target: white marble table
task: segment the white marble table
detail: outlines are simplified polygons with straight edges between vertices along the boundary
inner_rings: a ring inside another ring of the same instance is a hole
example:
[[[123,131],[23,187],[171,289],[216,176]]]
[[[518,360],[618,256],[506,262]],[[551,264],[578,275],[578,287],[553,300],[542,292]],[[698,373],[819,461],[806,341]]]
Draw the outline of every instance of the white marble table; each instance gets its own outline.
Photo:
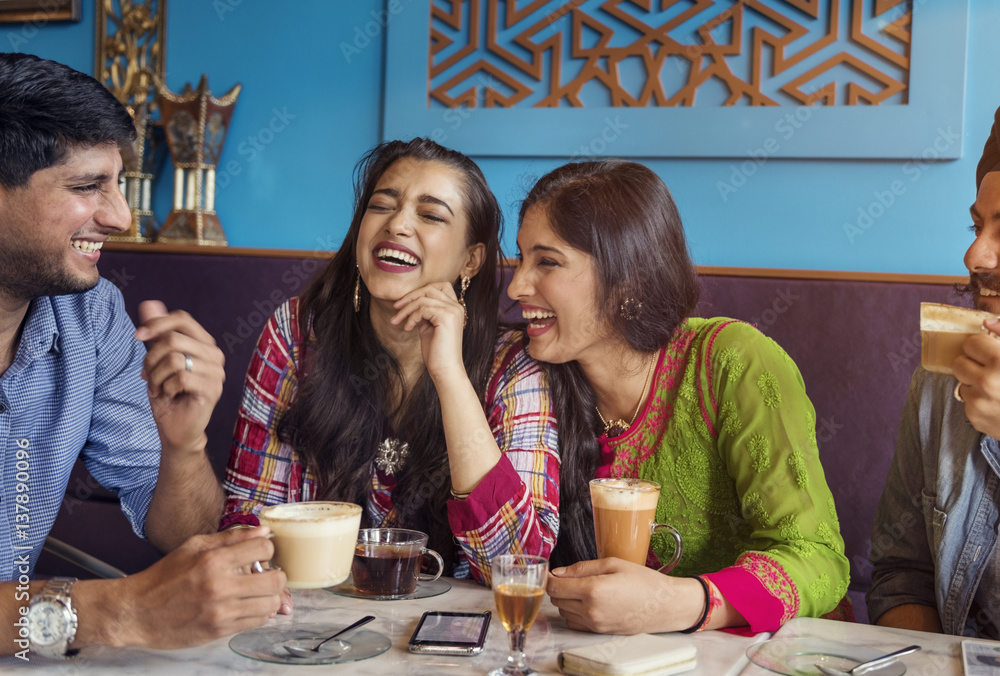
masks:
[[[963,676],[961,637],[881,627],[870,625],[809,618],[795,618],[784,625],[774,634],[773,639],[817,638],[870,648],[883,652],[889,652],[914,644],[921,645],[921,651],[899,658],[906,666],[906,676]],[[772,672],[750,663],[740,676],[774,676]]]
[[[248,676],[282,674],[418,675],[483,674],[504,662],[507,652],[506,633],[494,615],[483,654],[473,657],[448,657],[410,654],[406,644],[421,614],[426,610],[481,611],[493,609],[492,592],[471,582],[450,580],[454,587],[446,594],[426,599],[382,602],[342,597],[321,590],[294,592],[295,610],[293,617],[278,617],[270,623],[313,622],[342,626],[370,613],[378,618],[366,627],[387,635],[393,644],[387,652],[367,660],[337,665],[281,665],[251,660],[230,651],[228,637],[195,648],[169,651],[91,647],[69,661],[51,661],[36,656],[29,664],[14,658],[0,658],[0,673],[23,673],[82,676],[112,674],[189,674],[193,676]],[[910,667],[907,673],[922,676],[961,675],[959,639],[914,632],[905,632],[823,620],[795,619],[777,632],[780,636],[817,635],[836,640],[867,642],[882,650],[920,642],[926,650],[904,659]],[[541,674],[558,674],[557,659],[561,649],[610,640],[615,638],[570,631],[546,597],[540,616],[525,641],[529,664]],[[689,636],[698,648],[698,665],[691,676],[756,676],[770,673],[749,663],[745,656],[746,648],[768,636],[743,637],[712,631]]]

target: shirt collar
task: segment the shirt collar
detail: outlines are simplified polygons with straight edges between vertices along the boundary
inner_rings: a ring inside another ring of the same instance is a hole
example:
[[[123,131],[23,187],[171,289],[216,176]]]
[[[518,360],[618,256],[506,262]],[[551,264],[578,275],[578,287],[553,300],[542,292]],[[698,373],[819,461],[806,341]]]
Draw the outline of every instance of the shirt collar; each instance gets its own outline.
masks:
[[[60,352],[59,341],[59,332],[51,296],[42,296],[32,300],[28,309],[18,352],[25,351],[25,355],[31,359],[50,352],[56,353]]]

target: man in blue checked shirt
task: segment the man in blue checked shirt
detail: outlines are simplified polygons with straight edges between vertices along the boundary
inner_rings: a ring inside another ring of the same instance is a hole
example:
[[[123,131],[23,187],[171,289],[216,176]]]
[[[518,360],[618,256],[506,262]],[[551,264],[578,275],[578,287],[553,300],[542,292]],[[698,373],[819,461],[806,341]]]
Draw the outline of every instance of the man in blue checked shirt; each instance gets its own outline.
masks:
[[[265,529],[245,529],[213,534],[221,512],[222,494],[205,453],[205,429],[222,389],[224,359],[214,340],[185,312],[169,312],[159,302],[142,303],[137,331],[125,313],[121,293],[96,270],[103,241],[130,226],[131,215],[119,186],[124,172],[118,148],[136,135],[129,113],[99,82],[66,66],[23,54],[0,54],[0,581],[0,655],[61,657],[91,643],[165,648],[192,645],[264,623],[278,608],[285,579],[280,570],[246,575],[252,562],[271,559],[272,548]],[[30,580],[34,564],[59,509],[71,469],[81,457],[94,477],[118,495],[135,531],[169,554],[149,569],[120,580]]]

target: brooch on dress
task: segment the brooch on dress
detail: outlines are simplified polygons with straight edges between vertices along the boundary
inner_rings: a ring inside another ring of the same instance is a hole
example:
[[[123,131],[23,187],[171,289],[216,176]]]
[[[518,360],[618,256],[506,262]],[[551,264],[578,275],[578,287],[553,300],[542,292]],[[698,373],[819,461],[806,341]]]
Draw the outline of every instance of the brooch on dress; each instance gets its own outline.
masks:
[[[402,467],[405,461],[409,451],[408,443],[400,441],[394,438],[388,438],[379,444],[375,462],[376,466],[385,473],[391,475],[395,474],[396,470]]]

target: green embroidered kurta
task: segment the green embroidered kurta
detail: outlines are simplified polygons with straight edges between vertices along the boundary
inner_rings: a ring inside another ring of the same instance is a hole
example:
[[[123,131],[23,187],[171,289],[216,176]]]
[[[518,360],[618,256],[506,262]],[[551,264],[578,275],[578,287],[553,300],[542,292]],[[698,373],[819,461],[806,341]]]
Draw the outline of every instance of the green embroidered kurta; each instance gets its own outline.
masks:
[[[849,569],[832,496],[819,460],[815,429],[815,413],[796,365],[783,349],[750,325],[723,318],[687,320],[661,352],[649,398],[641,415],[623,436],[601,440],[605,448],[599,475],[638,477],[659,482],[662,487],[656,521],[674,525],[683,536],[683,555],[672,575],[684,576],[724,571],[711,577],[725,597],[755,626],[779,624],[797,615],[820,616],[833,610],[847,593]],[[671,545],[663,536],[655,536],[651,548],[650,564],[669,558]],[[745,575],[757,578],[770,598],[769,622],[760,616],[760,591]]]

